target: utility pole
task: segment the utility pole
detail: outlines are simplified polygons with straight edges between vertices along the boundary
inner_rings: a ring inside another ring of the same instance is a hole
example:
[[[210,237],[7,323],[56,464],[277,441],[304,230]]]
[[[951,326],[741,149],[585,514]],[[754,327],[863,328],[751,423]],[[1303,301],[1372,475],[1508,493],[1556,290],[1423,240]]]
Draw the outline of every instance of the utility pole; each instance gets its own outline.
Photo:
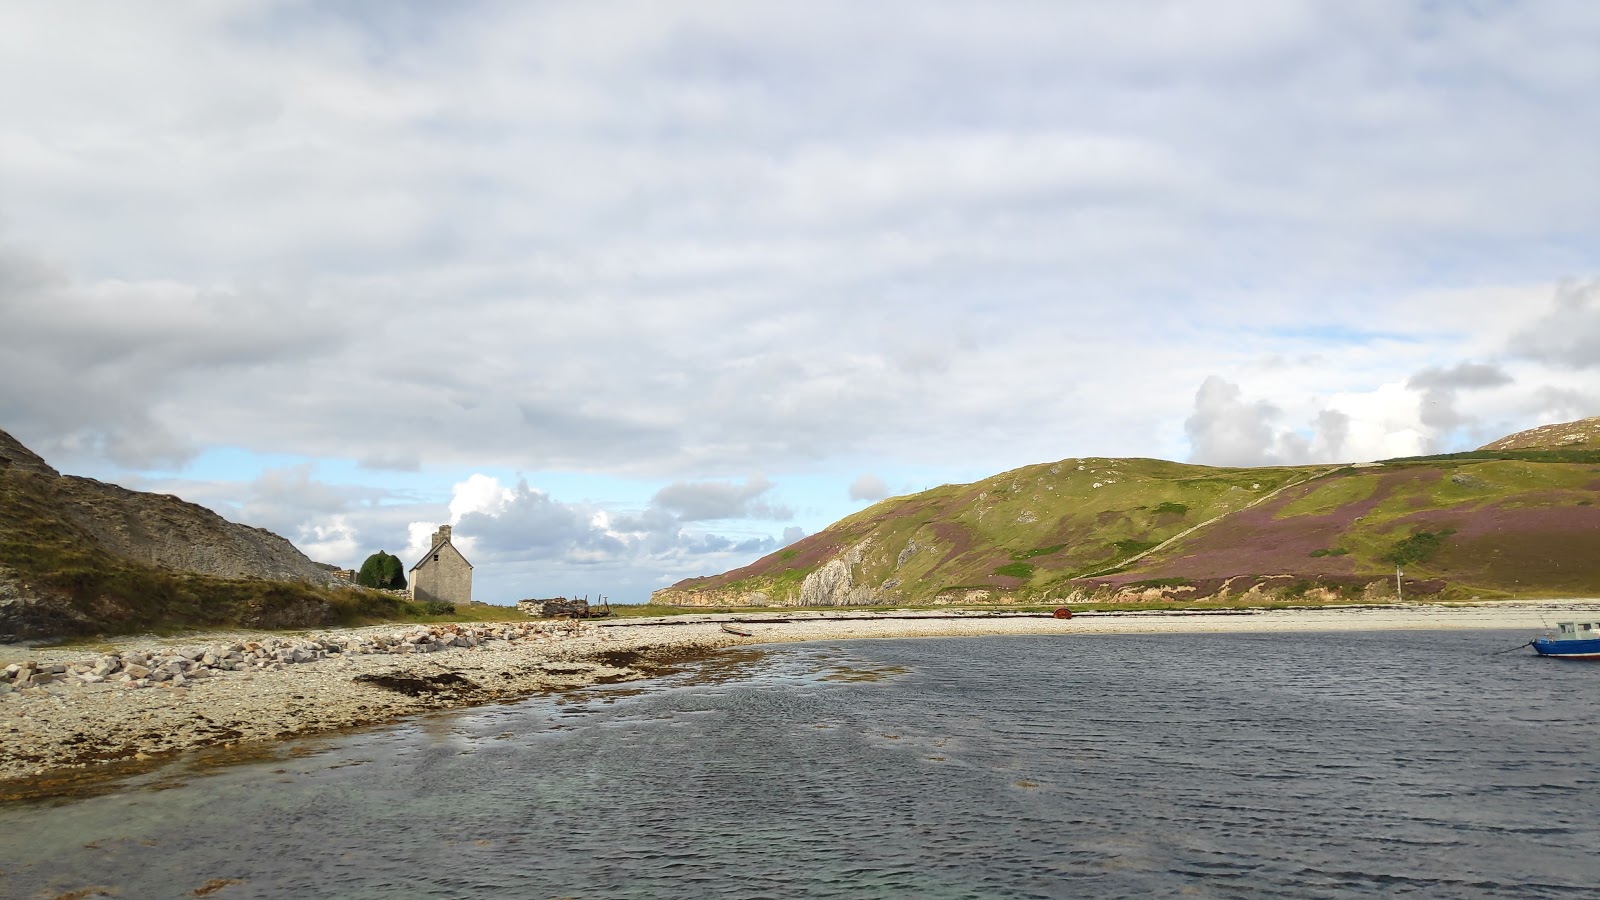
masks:
[[[1398,565],[1396,568],[1396,580],[1397,602],[1403,602],[1401,579],[1403,573]]]

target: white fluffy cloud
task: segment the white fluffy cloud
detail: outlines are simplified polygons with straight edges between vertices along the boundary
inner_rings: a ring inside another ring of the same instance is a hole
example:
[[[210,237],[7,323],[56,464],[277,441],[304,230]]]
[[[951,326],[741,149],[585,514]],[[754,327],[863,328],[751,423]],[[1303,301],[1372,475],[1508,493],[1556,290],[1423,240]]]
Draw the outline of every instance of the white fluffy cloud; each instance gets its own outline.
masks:
[[[1600,22],[1585,2],[1470,9],[1403,3],[1192,4],[1150,1],[1121,4],[809,4],[804,15],[769,4],[418,7],[377,17],[354,7],[252,1],[172,9],[97,8],[93,33],[69,4],[14,3],[0,13],[1,233],[29,243],[0,262],[0,299],[9,314],[2,376],[50,388],[0,398],[0,419],[35,443],[138,467],[221,443],[416,470],[428,463],[598,470],[686,480],[812,464],[844,453],[933,462],[1019,462],[1049,451],[1136,450],[1157,416],[1177,422],[1205,346],[1220,346],[1271,318],[1380,322],[1401,291],[1592,273],[1600,199],[1590,102]],[[1097,397],[1097,373],[1152,360],[1134,403]],[[1533,337],[1527,349],[1552,359],[1586,351]]]
[[[725,482],[676,482],[658,491],[652,499],[652,504],[673,513],[682,521],[700,521],[726,519],[751,519],[786,520],[793,517],[793,510],[786,506],[763,499],[773,486],[765,477],[753,477],[740,484]]]
[[[624,578],[626,594],[612,594],[615,599],[642,603],[650,589],[663,585],[661,572],[675,573],[674,580],[732,560],[762,555],[805,536],[795,525],[784,529],[780,539],[767,534],[725,535],[696,527],[702,519],[751,518],[751,500],[773,487],[765,479],[753,478],[742,484],[711,482],[670,486],[640,512],[623,514],[592,503],[565,503],[523,481],[508,487],[492,476],[475,474],[454,485],[445,522],[417,521],[409,522],[403,559],[417,559],[429,548],[431,536],[442,523],[452,525],[452,540],[477,567],[479,595],[513,600],[528,587],[511,574],[524,578],[530,565],[548,572],[604,572],[610,579]]]
[[[1554,307],[1545,315],[1530,324],[1511,339],[1510,348],[1513,353],[1550,364],[1587,368],[1600,367],[1600,279],[1581,282],[1572,281],[1561,284],[1556,293]]]
[[[851,500],[860,501],[860,500],[875,501],[883,499],[888,496],[889,490],[885,481],[879,476],[869,473],[864,473],[851,482],[848,493]]]
[[[1570,412],[1600,395],[1593,279],[1600,270],[1597,7],[1581,0],[1483,5],[1358,1],[411,4],[377,13],[363,5],[237,0],[196,6],[19,2],[0,7],[0,425],[70,471],[169,471],[218,446],[288,458],[354,461],[366,471],[445,479],[427,493],[451,497],[485,553],[520,533],[564,559],[640,561],[616,573],[633,585],[671,575],[670,555],[769,541],[766,522],[804,522],[842,497],[860,472],[984,471],[1072,455],[1149,455],[1239,462],[1392,455],[1454,445]],[[400,543],[408,521],[459,517],[406,497],[328,509],[310,482],[252,510],[310,547],[344,547],[334,516],[361,540]],[[508,478],[455,493],[461,472],[590,472],[666,485],[653,507],[562,503]],[[1413,376],[1466,363],[1496,367],[1511,381],[1484,387],[1407,387]],[[828,482],[808,499],[736,477]],[[240,482],[222,492],[236,515],[269,486]]]

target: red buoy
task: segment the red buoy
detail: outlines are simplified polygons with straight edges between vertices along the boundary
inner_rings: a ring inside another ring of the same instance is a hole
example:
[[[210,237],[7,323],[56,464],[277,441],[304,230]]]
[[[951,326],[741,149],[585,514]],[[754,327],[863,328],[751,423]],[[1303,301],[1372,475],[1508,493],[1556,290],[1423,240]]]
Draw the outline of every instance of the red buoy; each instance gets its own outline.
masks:
[[[1071,611],[1065,607],[1061,607],[1054,610],[1053,617],[1059,619],[1070,619],[1072,615]]]

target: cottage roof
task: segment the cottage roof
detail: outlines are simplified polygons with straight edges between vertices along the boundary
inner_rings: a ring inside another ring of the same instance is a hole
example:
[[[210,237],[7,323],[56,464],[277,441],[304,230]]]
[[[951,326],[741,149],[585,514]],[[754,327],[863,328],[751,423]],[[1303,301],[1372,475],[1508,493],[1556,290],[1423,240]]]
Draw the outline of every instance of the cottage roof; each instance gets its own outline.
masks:
[[[413,572],[420,568],[429,561],[445,546],[450,546],[462,560],[468,565],[469,569],[474,568],[470,562],[453,544],[449,538],[434,541],[433,546],[425,553],[419,561],[408,570]]]

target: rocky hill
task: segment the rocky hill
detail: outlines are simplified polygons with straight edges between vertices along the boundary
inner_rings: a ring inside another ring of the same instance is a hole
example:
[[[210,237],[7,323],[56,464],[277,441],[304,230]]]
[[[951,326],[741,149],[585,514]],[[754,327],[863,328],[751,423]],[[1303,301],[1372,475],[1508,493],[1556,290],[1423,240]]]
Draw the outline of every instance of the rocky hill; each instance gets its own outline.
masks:
[[[1600,449],[1600,417],[1591,417],[1567,423],[1546,425],[1510,435],[1485,445],[1480,451],[1519,450],[1532,450],[1536,449],[1553,450],[1572,449],[1595,450]]]
[[[285,539],[265,530],[229,522],[210,510],[169,495],[143,493],[89,479],[62,475],[8,434],[0,430],[0,639],[200,624],[254,624],[262,627],[330,624],[344,614],[339,605],[353,600],[332,590],[331,568],[310,560]]]
[[[674,605],[799,605],[1077,601],[1150,602],[1240,597],[1330,600],[1393,597],[1395,568],[1403,568],[1406,595],[1443,597],[1600,594],[1600,454],[1567,440],[1583,422],[1509,448],[1351,466],[1216,468],[1145,459],[1073,459],[1026,467],[969,485],[949,485],[880,503],[742,569],[682,582],[655,593],[654,602]]]

